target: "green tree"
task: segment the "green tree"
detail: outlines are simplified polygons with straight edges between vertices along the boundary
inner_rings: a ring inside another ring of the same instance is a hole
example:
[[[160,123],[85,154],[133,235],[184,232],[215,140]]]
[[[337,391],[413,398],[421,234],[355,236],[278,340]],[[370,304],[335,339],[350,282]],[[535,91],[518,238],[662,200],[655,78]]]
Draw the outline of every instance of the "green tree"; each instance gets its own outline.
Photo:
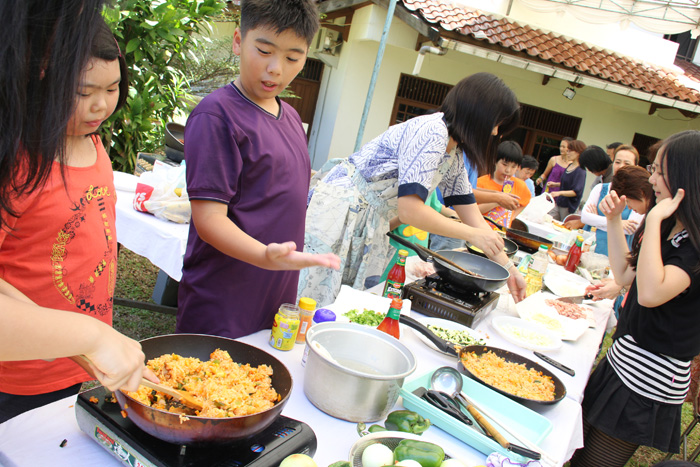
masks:
[[[153,152],[163,145],[163,127],[177,111],[186,109],[189,85],[183,66],[186,56],[196,58],[211,27],[209,20],[223,12],[224,2],[217,0],[117,0],[114,8],[105,10],[105,17],[116,37],[129,70],[130,90],[126,105],[103,126],[105,139],[115,169],[133,173],[137,152]]]

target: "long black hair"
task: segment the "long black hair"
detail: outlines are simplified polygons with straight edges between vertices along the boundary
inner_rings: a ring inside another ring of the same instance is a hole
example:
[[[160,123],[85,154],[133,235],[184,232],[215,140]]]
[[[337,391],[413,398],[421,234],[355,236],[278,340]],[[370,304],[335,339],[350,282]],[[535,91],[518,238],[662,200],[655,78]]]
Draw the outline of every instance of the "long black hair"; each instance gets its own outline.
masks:
[[[54,160],[63,161],[67,125],[74,109],[76,90],[83,70],[90,56],[92,41],[99,26],[104,0],[24,0],[0,2],[0,44],[0,229],[5,227],[4,215],[16,215],[11,201],[16,196],[36,190],[48,177]]]
[[[517,127],[520,116],[520,106],[514,93],[501,79],[491,73],[481,72],[462,79],[449,91],[438,111],[443,112],[450,136],[457,142],[459,149],[463,150],[470,161],[478,170],[480,174],[492,173],[495,167],[498,142],[505,135]],[[493,137],[491,130],[498,125],[498,134]]]
[[[662,168],[663,178],[672,196],[681,188],[685,190],[685,195],[675,212],[661,223],[661,238],[666,240],[678,219],[688,234],[688,239],[696,252],[700,254],[700,131],[688,130],[675,134],[664,140],[657,154],[658,164]],[[646,217],[635,234],[632,247],[628,261],[631,266],[636,267],[645,225]],[[694,272],[700,272],[700,263],[694,268]]]

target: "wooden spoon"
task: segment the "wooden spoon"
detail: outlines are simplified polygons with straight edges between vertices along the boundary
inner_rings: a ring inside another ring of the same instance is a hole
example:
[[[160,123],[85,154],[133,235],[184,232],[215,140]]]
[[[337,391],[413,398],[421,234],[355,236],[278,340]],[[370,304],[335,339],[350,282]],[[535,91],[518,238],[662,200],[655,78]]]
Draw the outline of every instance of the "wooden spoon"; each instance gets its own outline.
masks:
[[[147,387],[171,396],[175,398],[184,405],[195,410],[200,411],[203,409],[203,405],[189,392],[168,387],[160,384],[154,383],[144,378],[142,378],[139,384]]]
[[[163,393],[175,398],[184,405],[192,409],[199,411],[203,410],[203,405],[189,392],[172,388],[156,383],[150,381],[142,377],[139,384]],[[85,355],[79,355],[72,359],[88,372],[92,373],[90,366],[92,363]]]

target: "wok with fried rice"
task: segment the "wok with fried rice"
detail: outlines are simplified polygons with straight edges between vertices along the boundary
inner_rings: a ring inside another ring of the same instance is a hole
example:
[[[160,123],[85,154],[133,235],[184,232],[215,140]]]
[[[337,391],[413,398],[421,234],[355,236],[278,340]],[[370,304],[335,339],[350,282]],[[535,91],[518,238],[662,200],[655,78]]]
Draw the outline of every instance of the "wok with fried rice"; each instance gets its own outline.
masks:
[[[168,398],[162,398],[143,388],[143,397],[156,399],[155,407],[151,407],[153,400],[141,401],[121,391],[115,393],[118,401],[130,420],[147,433],[162,440],[177,444],[193,444],[222,443],[249,437],[265,429],[279,416],[291,393],[292,379],[288,369],[276,358],[260,349],[231,339],[213,336],[190,334],[175,334],[156,337],[140,341],[147,360],[155,359],[163,365],[170,359],[168,371],[160,374],[161,378],[168,379],[163,375],[170,374],[189,392],[201,392],[210,396],[202,412],[210,416],[193,414]],[[217,373],[221,378],[235,369],[233,378],[241,379],[244,384],[242,388],[234,389],[224,385],[207,387],[196,379],[202,376],[196,372],[195,364],[185,360],[191,357],[198,359],[204,364],[204,372]],[[229,355],[231,362],[226,362],[225,354]],[[264,382],[269,378],[269,387]],[[177,355],[174,362],[172,354]]]

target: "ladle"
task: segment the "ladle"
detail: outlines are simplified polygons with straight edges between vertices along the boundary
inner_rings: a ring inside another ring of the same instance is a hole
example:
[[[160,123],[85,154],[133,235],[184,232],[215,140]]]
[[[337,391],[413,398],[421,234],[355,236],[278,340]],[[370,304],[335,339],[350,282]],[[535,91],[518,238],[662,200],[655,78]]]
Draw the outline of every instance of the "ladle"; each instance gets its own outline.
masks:
[[[431,375],[431,389],[443,392],[449,394],[464,405],[467,410],[488,435],[492,437],[504,448],[520,455],[534,459],[541,459],[541,454],[537,451],[520,446],[512,444],[506,440],[504,436],[492,426],[478,410],[473,406],[462,392],[463,383],[462,376],[457,370],[451,367],[440,367]]]

